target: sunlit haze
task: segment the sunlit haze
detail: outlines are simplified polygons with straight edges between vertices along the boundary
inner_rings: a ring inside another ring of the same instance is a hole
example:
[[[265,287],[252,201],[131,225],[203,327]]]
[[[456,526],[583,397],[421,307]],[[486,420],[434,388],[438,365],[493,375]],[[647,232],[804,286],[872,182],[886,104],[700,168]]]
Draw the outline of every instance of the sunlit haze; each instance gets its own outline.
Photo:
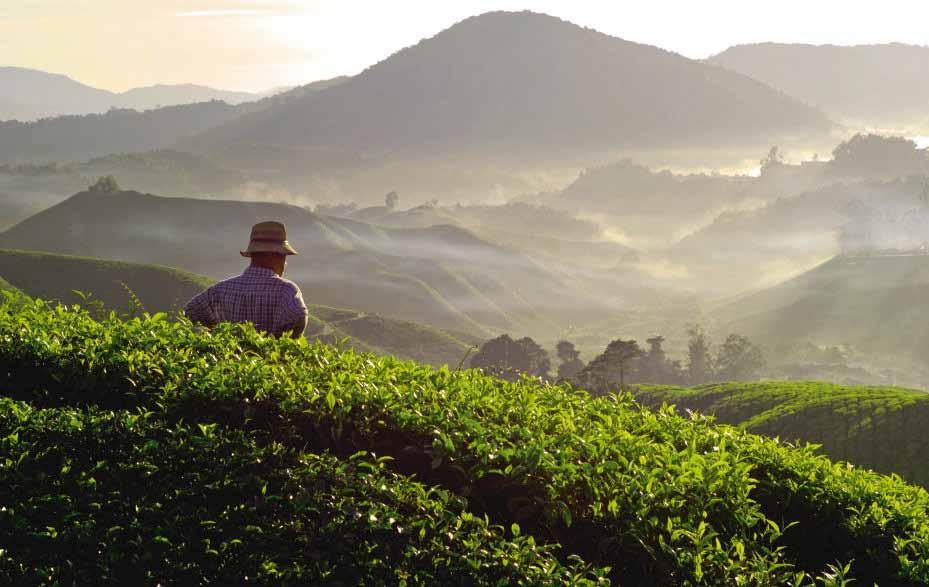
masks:
[[[548,13],[629,40],[660,46],[693,58],[704,58],[734,44],[767,41],[848,44],[891,42],[926,44],[926,4],[902,0],[881,2],[879,13],[870,2],[784,0],[776,3],[711,0],[700,2],[668,0],[645,2],[479,0],[467,2],[436,2],[420,0],[375,1],[289,0],[4,0],[0,5],[0,50],[5,64],[62,73],[84,83],[116,91],[158,83],[197,83],[229,89],[256,91],[354,73],[469,16],[492,10],[530,10]]]

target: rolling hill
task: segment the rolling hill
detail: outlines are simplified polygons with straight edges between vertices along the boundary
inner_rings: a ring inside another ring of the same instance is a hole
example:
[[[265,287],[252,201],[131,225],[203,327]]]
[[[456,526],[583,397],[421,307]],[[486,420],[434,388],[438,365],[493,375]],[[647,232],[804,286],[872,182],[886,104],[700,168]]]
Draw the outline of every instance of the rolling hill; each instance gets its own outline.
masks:
[[[735,425],[751,433],[774,437],[787,441],[819,444],[823,453],[832,459],[841,460],[886,474],[896,474],[909,481],[929,488],[929,462],[925,457],[929,448],[929,437],[925,433],[929,420],[929,393],[898,388],[876,387],[847,387],[815,382],[766,382],[762,383],[727,383],[701,386],[694,388],[642,388],[633,393],[640,402],[656,407],[665,402],[673,404],[682,412],[689,410],[714,416],[718,422]]]
[[[436,226],[418,229],[391,229],[349,220],[318,215],[299,207],[281,204],[157,197],[133,192],[103,193],[84,191],[0,234],[0,246],[179,267],[218,279],[240,272],[244,261],[237,253],[245,247],[251,224],[269,217],[283,221],[296,248],[304,253],[291,260],[287,275],[300,284],[308,302],[355,309],[484,336],[495,331],[534,333],[556,331],[565,320],[595,317],[604,305],[592,296],[586,296],[536,262],[516,252],[485,242],[460,227]]]
[[[885,126],[921,124],[923,128],[929,119],[929,111],[925,106],[929,98],[929,47],[908,45],[898,43],[850,46],[762,43],[732,47],[710,58],[710,62],[754,78],[819,108],[835,119],[860,125]]]
[[[74,291],[88,296],[91,303],[99,301],[103,310],[113,310],[122,313],[130,310],[130,295],[135,295],[141,301],[144,311],[153,312],[176,312],[192,297],[213,283],[212,279],[168,267],[26,251],[0,249],[0,289],[16,289],[32,297],[86,306],[88,301]],[[482,339],[463,333],[446,331],[420,324],[387,318],[380,315],[310,304],[309,309],[310,316],[306,337],[340,345],[344,341],[352,348],[382,355],[391,355],[434,365],[458,365],[465,357],[472,346],[482,344]]]
[[[236,120],[205,132],[184,145],[216,155],[235,149],[275,150],[278,168],[320,174],[335,161],[368,168],[385,162],[447,155],[532,160],[565,159],[628,147],[658,147],[769,142],[782,135],[820,134],[832,127],[824,115],[751,78],[650,46],[625,41],[542,14],[495,12],[473,17],[397,53],[344,82],[313,95],[268,108],[260,117]]]
[[[506,383],[472,371],[441,370],[297,341],[263,338],[246,328],[224,326],[207,335],[165,320],[95,321],[75,310],[53,311],[40,302],[0,306],[0,409],[0,456],[17,466],[0,468],[0,493],[7,504],[2,572],[15,583],[39,576],[69,583],[78,578],[154,576],[223,583],[223,577],[249,572],[261,582],[323,583],[335,576],[349,583],[584,585],[626,584],[699,585],[757,584],[790,585],[836,584],[835,577],[869,585],[917,585],[929,582],[929,495],[923,489],[704,419],[644,409],[627,396],[593,399],[583,391],[529,382]],[[584,576],[568,575],[549,553]],[[53,531],[57,548],[45,547]],[[27,532],[34,540],[9,539]]]
[[[902,360],[924,361],[929,348],[929,314],[924,303],[929,291],[929,255],[903,255],[897,256],[838,256],[799,276],[768,289],[742,297],[715,310],[713,315],[733,330],[770,345],[809,342],[824,345],[850,344],[863,351],[882,354]]]
[[[49,254],[29,251],[0,249],[0,276],[31,297],[60,301],[67,304],[85,303],[75,291],[91,295],[91,300],[99,300],[105,308],[125,313],[130,307],[130,291],[139,298],[146,312],[158,312],[175,310],[212,282],[207,278],[167,267],[103,260],[92,258]]]
[[[15,120],[26,122],[38,119],[69,115],[102,114],[113,108],[127,108],[141,111],[155,108],[219,100],[232,104],[258,100],[261,95],[242,92],[225,91],[192,84],[168,85],[158,85],[133,89],[119,93],[92,87],[74,80],[64,75],[17,67],[0,67],[0,121]]]

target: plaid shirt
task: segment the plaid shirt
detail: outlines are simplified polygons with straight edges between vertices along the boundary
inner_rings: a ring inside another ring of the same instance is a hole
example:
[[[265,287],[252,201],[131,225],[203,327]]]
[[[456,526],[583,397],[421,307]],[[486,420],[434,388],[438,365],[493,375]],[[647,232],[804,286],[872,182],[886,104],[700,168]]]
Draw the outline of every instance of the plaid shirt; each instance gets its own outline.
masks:
[[[219,282],[190,300],[184,310],[190,320],[211,327],[223,321],[253,323],[256,329],[276,336],[298,329],[302,333],[307,323],[307,309],[300,291],[296,284],[280,277],[272,269],[250,266],[241,275]]]

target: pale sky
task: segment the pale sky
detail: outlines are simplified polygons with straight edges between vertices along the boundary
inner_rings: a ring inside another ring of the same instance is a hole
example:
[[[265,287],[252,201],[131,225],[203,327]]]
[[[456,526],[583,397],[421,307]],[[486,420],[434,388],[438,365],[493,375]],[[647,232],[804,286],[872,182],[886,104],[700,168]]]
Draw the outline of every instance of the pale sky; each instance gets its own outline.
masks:
[[[344,74],[352,74],[469,16],[492,10],[532,10],[548,13],[629,40],[656,45],[693,58],[704,58],[734,44],[766,41],[847,44],[893,42],[929,45],[929,2],[917,0],[764,0],[469,0],[0,0],[0,65],[27,67],[65,74],[90,85],[118,91],[158,83],[198,83],[226,89],[262,90],[281,85],[294,85]]]

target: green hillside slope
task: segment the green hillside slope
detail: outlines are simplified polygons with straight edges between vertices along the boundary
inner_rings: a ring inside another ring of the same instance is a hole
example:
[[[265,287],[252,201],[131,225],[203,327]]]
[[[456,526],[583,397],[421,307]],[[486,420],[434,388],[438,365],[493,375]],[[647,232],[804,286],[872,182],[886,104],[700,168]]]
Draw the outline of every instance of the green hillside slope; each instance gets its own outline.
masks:
[[[57,255],[26,251],[0,249],[0,275],[17,288],[33,297],[56,300],[69,304],[83,302],[75,291],[92,295],[92,300],[99,300],[108,309],[124,312],[131,306],[129,289],[142,303],[144,310],[154,313],[179,308],[211,282],[208,278],[168,267],[137,264],[63,255]]]
[[[96,322],[76,311],[50,312],[41,301],[0,308],[0,390],[12,399],[29,402],[35,409],[89,405],[118,410],[144,408],[156,422],[181,422],[202,433],[234,437],[238,429],[261,446],[332,454],[343,461],[358,451],[375,451],[393,471],[467,497],[469,512],[542,544],[560,543],[559,556],[578,555],[589,564],[611,566],[611,578],[620,584],[703,585],[812,585],[837,565],[860,584],[921,585],[929,580],[929,493],[898,480],[836,464],[810,453],[707,421],[643,409],[627,397],[593,399],[584,392],[527,383],[507,383],[470,371],[435,370],[411,363],[336,350],[325,345],[257,336],[252,329],[228,324],[205,336],[182,325],[156,319]],[[267,503],[285,529],[296,523],[287,503],[271,507],[271,496],[282,496],[276,478],[297,473],[292,469],[265,471],[263,458],[235,495],[253,495],[244,512]],[[27,518],[22,526],[41,535],[62,527],[72,507]],[[95,484],[79,474],[82,485],[113,486],[105,471],[126,461],[116,453],[112,463],[95,457]],[[71,502],[12,495],[13,513],[28,512],[31,504]],[[362,527],[376,520],[378,499],[357,502]],[[35,549],[27,553],[48,565],[58,551]],[[481,568],[511,567],[511,557],[500,555]],[[376,544],[394,544],[396,530],[389,526]],[[192,550],[194,570],[213,564]],[[52,457],[40,460],[60,475],[61,461]],[[438,537],[431,524],[415,534],[421,538]],[[481,546],[461,538],[478,557],[485,556]],[[202,501],[194,492],[181,514]],[[142,569],[160,564],[141,558]],[[359,564],[367,564],[366,549],[358,555]],[[19,437],[6,435],[3,443],[20,442]],[[18,545],[8,556],[23,556]],[[33,463],[31,451],[22,460]]]
[[[260,220],[275,219],[287,224],[289,240],[302,254],[289,260],[286,275],[300,285],[309,303],[351,308],[485,336],[499,330],[527,333],[555,332],[570,320],[596,317],[604,307],[594,296],[582,294],[571,284],[522,254],[484,241],[464,229],[444,225],[414,229],[392,229],[350,220],[319,215],[303,208],[283,204],[160,197],[128,191],[108,193],[86,191],[80,193],[24,221],[0,235],[0,246],[172,266],[218,279],[239,273],[244,263],[238,252],[245,248],[251,226]],[[567,306],[564,299],[579,300]]]
[[[897,474],[911,482],[929,487],[929,437],[925,433],[929,424],[929,393],[898,388],[876,387],[848,387],[816,382],[771,382],[767,383],[729,383],[701,386],[689,389],[675,388],[643,388],[634,393],[639,400],[654,407],[666,402],[675,404],[679,410],[693,410],[713,416],[721,423],[737,425],[747,431],[792,441],[796,440],[822,445],[822,451],[831,458],[844,460],[886,474]]]
[[[896,256],[839,256],[791,280],[723,306],[714,312],[715,317],[726,324],[728,328],[770,345],[795,344],[806,341],[824,345],[850,344],[862,350],[921,362],[929,351],[929,312],[925,303],[929,290],[929,255],[900,255]]]
[[[18,291],[18,289],[13,286],[8,282],[1,277],[0,278],[0,291]]]
[[[214,282],[210,278],[166,267],[35,252],[0,249],[0,289],[14,287],[33,297],[70,303],[85,303],[75,291],[92,295],[90,299],[102,302],[104,309],[125,312],[130,306],[130,295],[124,284],[140,299],[145,310],[151,312],[178,310],[192,297]],[[306,332],[308,338],[338,343],[346,339],[349,345],[360,350],[392,355],[436,365],[457,365],[472,346],[481,344],[482,339],[465,333],[452,333],[428,326],[366,313],[310,304],[310,319]]]

